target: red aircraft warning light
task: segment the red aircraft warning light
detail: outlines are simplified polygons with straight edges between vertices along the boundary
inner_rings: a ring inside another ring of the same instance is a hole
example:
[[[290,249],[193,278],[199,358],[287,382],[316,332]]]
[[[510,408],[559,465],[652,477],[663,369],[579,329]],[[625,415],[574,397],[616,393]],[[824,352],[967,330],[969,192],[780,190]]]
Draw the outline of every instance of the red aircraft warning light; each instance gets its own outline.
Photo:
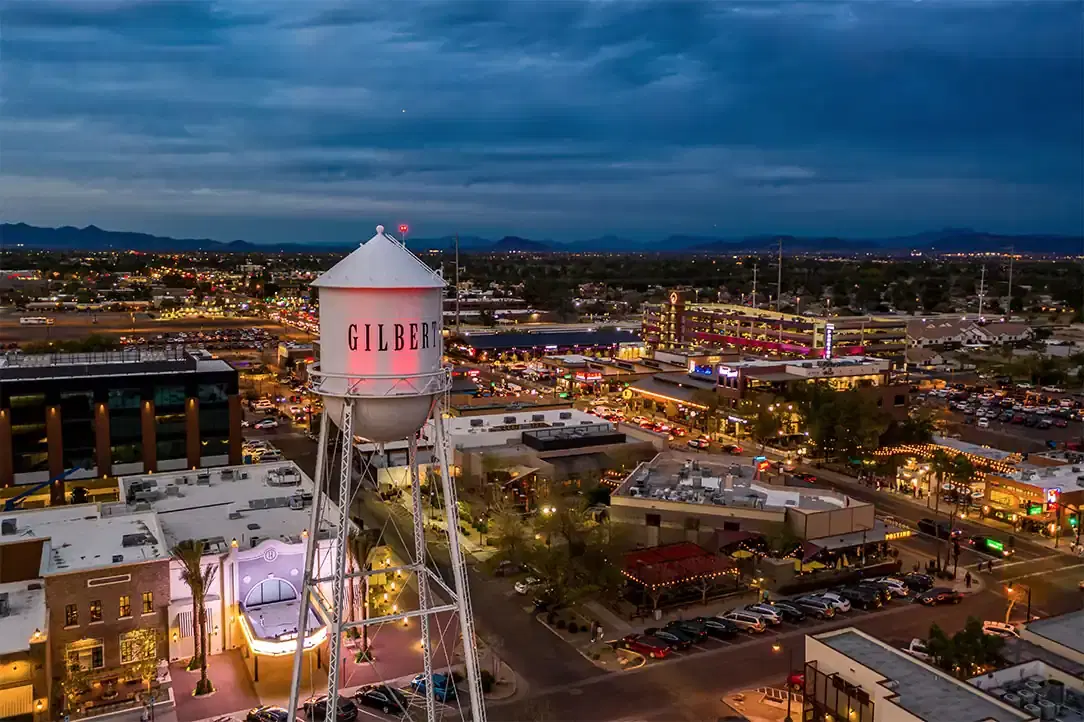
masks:
[[[405,234],[409,231],[408,225],[402,223],[399,227],[399,231],[401,234]]]

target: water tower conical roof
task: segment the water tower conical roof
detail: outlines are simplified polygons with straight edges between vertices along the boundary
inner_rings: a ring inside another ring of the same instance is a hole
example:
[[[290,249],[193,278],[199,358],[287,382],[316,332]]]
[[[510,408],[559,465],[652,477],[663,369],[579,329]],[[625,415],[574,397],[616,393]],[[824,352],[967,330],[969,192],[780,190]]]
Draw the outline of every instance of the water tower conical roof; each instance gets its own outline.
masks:
[[[446,284],[442,277],[418,258],[399,242],[385,234],[383,226],[377,226],[375,235],[315,280],[311,285],[320,288],[349,288],[402,289],[443,288]]]

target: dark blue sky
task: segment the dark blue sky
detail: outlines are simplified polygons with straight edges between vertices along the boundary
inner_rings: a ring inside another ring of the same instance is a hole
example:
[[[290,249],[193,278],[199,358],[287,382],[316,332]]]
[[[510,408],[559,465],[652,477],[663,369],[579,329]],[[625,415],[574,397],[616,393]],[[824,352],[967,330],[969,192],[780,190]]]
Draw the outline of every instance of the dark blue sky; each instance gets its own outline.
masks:
[[[1081,0],[853,0],[706,2],[611,0],[451,0],[447,2],[351,0],[177,0],[0,0],[3,108],[0,117],[0,194],[4,219],[44,225],[85,224],[163,234],[263,241],[340,241],[366,236],[375,223],[410,223],[415,237],[465,233],[573,239],[613,233],[641,239],[676,233],[731,235],[766,233],[894,234],[952,225],[1006,232],[1084,232],[1084,27]]]

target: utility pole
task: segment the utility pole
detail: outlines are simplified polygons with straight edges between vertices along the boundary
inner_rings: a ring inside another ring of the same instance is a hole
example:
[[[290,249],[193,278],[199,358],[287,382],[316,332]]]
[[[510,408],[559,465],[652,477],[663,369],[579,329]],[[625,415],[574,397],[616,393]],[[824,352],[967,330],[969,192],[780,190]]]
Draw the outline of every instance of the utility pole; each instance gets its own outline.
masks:
[[[757,282],[758,262],[754,262],[753,275],[752,285],[751,300],[751,306],[756,309],[756,294]]]
[[[455,248],[455,271],[454,275],[455,289],[455,320],[456,334],[460,335],[460,291],[459,287],[460,279],[459,272],[460,268],[459,263],[459,243],[458,234],[454,236]]]
[[[783,240],[781,237],[778,242],[779,243],[778,256],[777,294],[776,305],[776,309],[777,313],[781,311],[782,285],[783,244]]]
[[[985,264],[981,268],[981,272],[980,283],[978,293],[978,319],[981,323],[983,319],[983,310],[985,291]]]
[[[1014,246],[1010,246],[1010,252],[1008,274],[1008,297],[1006,303],[1006,317],[1011,316],[1012,288],[1014,254]]]

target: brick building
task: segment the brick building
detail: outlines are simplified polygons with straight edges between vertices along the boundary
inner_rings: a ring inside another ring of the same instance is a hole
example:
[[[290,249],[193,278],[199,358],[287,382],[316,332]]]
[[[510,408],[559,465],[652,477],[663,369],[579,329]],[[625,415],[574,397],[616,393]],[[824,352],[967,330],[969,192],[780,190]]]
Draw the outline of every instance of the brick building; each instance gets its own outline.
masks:
[[[169,552],[155,513],[147,512],[104,518],[98,506],[90,504],[4,513],[0,541],[0,577],[10,584],[41,585],[48,610],[46,655],[49,692],[45,697],[53,710],[77,708],[92,713],[106,712],[132,703],[143,687],[137,662],[157,661],[166,657],[166,611],[169,601]],[[77,677],[86,685],[85,693],[65,700],[62,692],[65,679]]]
[[[208,354],[178,348],[154,351],[135,349],[106,353],[25,355],[15,352],[0,356],[0,488],[12,494],[15,486],[40,484],[74,468],[67,481],[55,482],[49,490],[49,504],[64,503],[68,486],[85,486],[94,494],[99,486],[111,496],[115,493],[115,477],[119,475],[241,463],[241,407],[236,369]]]

